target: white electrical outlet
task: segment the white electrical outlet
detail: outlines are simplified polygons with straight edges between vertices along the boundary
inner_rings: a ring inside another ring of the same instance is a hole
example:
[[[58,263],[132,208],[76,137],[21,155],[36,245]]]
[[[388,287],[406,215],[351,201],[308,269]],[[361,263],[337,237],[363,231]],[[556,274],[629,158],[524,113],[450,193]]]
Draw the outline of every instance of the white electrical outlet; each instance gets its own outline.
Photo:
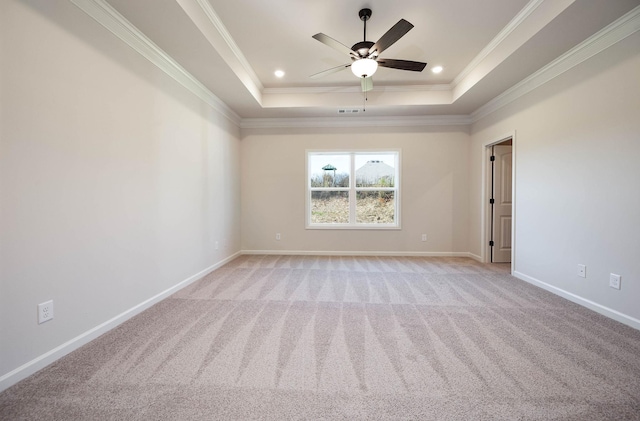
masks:
[[[578,266],[577,275],[580,277],[586,278],[586,266],[581,264],[578,264]]]
[[[280,233],[276,233],[276,240],[279,240],[277,241],[281,240],[281,235]]]
[[[611,273],[610,275],[609,284],[610,287],[616,289],[620,290],[621,288],[621,275],[619,275]]]
[[[427,236],[426,234],[422,234],[421,240],[422,242],[426,242],[427,240]]]
[[[215,250],[218,250],[219,248],[219,244],[217,240],[215,243]]]
[[[41,324],[49,320],[53,319],[54,316],[53,301],[51,300],[43,303],[38,304],[38,323]]]

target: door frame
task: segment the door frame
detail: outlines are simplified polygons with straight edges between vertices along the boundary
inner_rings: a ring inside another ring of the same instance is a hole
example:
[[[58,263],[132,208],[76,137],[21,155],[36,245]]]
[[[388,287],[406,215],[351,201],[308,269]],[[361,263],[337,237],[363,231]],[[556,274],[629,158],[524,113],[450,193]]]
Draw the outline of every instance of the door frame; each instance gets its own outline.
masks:
[[[511,274],[515,272],[516,242],[516,183],[516,132],[514,129],[512,132],[485,142],[482,145],[482,171],[481,206],[481,218],[482,222],[481,233],[481,254],[483,263],[491,263],[489,243],[491,224],[490,218],[491,218],[490,204],[488,199],[492,181],[491,176],[491,168],[489,164],[489,159],[491,155],[491,147],[510,139],[512,140],[512,205],[511,236]]]

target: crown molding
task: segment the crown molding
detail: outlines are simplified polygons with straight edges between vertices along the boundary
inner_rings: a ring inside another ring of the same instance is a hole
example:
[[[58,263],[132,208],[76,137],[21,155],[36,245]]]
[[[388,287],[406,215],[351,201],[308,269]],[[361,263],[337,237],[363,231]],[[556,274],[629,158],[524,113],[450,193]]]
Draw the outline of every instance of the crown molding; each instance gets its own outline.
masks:
[[[640,30],[640,5],[632,10],[544,67],[523,80],[471,113],[471,121],[476,122],[555,78],[620,41]]]
[[[311,87],[290,87],[264,88],[263,94],[267,95],[306,94],[348,93],[362,93],[361,86],[351,85],[349,86],[333,86]],[[388,85],[374,86],[372,92],[418,92],[441,91],[451,91],[451,85],[447,84],[433,84],[431,85]]]
[[[262,104],[262,90],[264,87],[253,69],[220,18],[210,4],[208,0],[174,0],[182,9],[188,17],[228,67],[254,98],[258,104]]]
[[[338,127],[368,127],[468,125],[481,119],[521,97],[636,32],[640,29],[640,5],[558,58],[477,109],[469,115],[390,117],[343,116],[324,118],[242,118],[178,63],[154,43],[104,0],[69,0],[76,6],[168,75],[233,123],[242,128],[288,128],[298,127],[315,128]],[[206,0],[195,0],[218,31],[256,85],[265,94],[276,94],[360,93],[358,86],[328,87],[263,88],[255,73],[212,8]],[[451,84],[428,85],[380,86],[373,88],[378,92],[405,92],[450,91],[532,13],[546,0],[532,0],[456,78]]]
[[[322,118],[248,118],[242,119],[240,126],[243,129],[266,129],[289,128],[336,128],[359,127],[413,127],[436,126],[466,126],[472,123],[470,116],[465,115],[444,115],[440,116],[416,116],[394,117],[379,117],[349,116]]]
[[[496,36],[488,45],[483,48],[480,52],[454,79],[451,84],[452,88],[456,86],[466,77],[488,56],[505,40],[509,37],[509,35],[525,21],[545,0],[531,0]]]
[[[316,128],[341,127],[373,127],[458,125],[467,125],[478,121],[530,92],[631,35],[640,30],[640,5],[558,58],[477,109],[469,115],[400,117],[390,117],[386,118],[355,116],[345,116],[330,118],[268,118],[242,119],[240,128]]]
[[[212,24],[220,34],[244,70],[256,86],[259,91],[263,91],[264,87],[254,70],[227,29],[220,18],[212,7],[208,0],[195,0],[202,9]]]
[[[104,0],[69,0],[76,6],[123,41],[141,55],[184,87],[206,103],[237,126],[241,124],[241,117],[236,113],[192,75],[140,31]]]

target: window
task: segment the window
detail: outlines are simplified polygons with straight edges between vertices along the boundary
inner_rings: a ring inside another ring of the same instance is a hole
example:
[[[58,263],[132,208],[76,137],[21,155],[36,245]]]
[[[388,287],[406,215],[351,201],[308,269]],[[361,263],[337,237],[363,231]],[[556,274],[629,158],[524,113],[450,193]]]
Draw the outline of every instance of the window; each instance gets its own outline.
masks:
[[[400,227],[399,218],[399,172],[400,151],[353,151],[347,152],[307,151],[307,228],[316,229],[396,229]]]

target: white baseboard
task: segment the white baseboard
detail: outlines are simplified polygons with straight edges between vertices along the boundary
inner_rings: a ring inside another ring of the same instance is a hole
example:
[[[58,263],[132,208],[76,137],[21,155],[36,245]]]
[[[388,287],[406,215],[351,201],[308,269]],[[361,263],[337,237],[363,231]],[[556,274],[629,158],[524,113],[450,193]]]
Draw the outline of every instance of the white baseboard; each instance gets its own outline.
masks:
[[[195,274],[162,292],[133,307],[105,322],[91,329],[30,361],[8,373],[0,377],[0,392],[8,388],[54,362],[98,337],[171,295],[205,276],[216,269],[233,260],[242,254],[238,252],[225,259]]]
[[[319,251],[283,250],[242,250],[240,254],[247,255],[298,255],[311,256],[315,255],[322,256],[381,256],[404,257],[469,257],[477,260],[480,258],[468,252],[436,252],[390,251]]]
[[[577,304],[581,305],[605,316],[629,326],[638,330],[640,330],[640,320],[604,306],[544,282],[514,270],[513,276],[526,282],[546,290],[554,294],[562,297]]]
[[[474,253],[469,252],[465,254],[467,254],[467,257],[471,258],[481,263],[485,263],[483,257],[479,255],[474,254]]]

